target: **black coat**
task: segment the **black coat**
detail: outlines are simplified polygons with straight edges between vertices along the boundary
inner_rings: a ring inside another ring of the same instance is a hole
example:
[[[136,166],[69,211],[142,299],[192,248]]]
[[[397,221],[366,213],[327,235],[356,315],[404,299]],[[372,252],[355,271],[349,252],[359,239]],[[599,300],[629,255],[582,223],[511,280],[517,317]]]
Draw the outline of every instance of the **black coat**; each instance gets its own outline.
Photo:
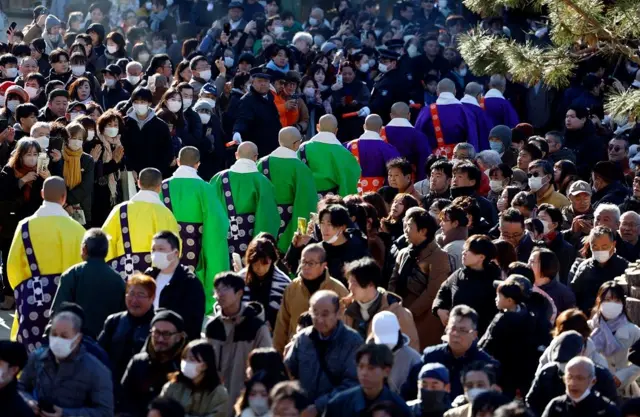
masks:
[[[577,255],[575,247],[565,240],[562,233],[557,233],[555,238],[547,244],[548,249],[552,250],[557,256],[560,264],[560,268],[558,272],[560,281],[563,283],[567,283],[569,272],[572,265]]]
[[[238,114],[233,129],[233,133],[240,133],[243,141],[253,141],[258,147],[260,157],[268,155],[277,148],[279,147],[278,136],[281,126],[278,110],[274,102],[274,97],[270,92],[265,95],[258,94],[251,86],[250,92],[243,96],[239,103]]]
[[[18,185],[18,178],[16,178],[14,169],[6,164],[0,173],[0,237],[11,240],[18,224],[21,220],[34,214],[42,203],[41,191],[44,180],[40,177],[34,180],[28,201],[25,200],[23,192]]]
[[[54,69],[52,67],[49,72],[49,74],[46,78],[46,82],[49,83],[50,81],[57,80],[62,81],[66,87],[68,82],[72,75],[72,73],[70,69],[67,73],[60,74],[56,73]]]
[[[577,305],[585,314],[589,315],[590,310],[594,306],[598,290],[602,284],[615,278],[623,274],[629,263],[629,262],[615,253],[604,265],[597,262],[592,258],[584,260],[578,267],[572,280],[570,285],[576,296]]]
[[[372,114],[378,114],[386,125],[390,120],[390,114],[391,106],[397,102],[403,102],[408,103],[410,98],[410,90],[407,86],[408,82],[406,75],[399,69],[395,69],[381,75],[375,83],[370,95],[369,107]]]
[[[640,200],[635,197],[633,195],[629,196],[628,196],[620,206],[620,210],[622,214],[629,211],[633,211],[640,214]]]
[[[629,195],[630,190],[622,182],[616,181],[596,192],[592,196],[592,205],[595,210],[599,204],[607,203],[617,205],[621,205]]]
[[[159,307],[171,310],[179,314],[183,318],[185,325],[185,331],[189,340],[199,339],[205,315],[205,297],[203,285],[197,277],[185,266],[179,265],[169,283],[165,286],[160,294]],[[160,270],[156,268],[149,268],[144,272],[155,279],[159,275]]]
[[[568,286],[556,279],[552,279],[549,283],[538,287],[547,294],[553,300],[557,310],[558,315],[562,312],[576,306],[576,298],[574,293]]]
[[[501,271],[497,265],[492,263],[481,271],[474,270],[467,267],[462,267],[454,272],[449,277],[441,286],[433,303],[432,311],[435,317],[439,309],[450,311],[453,307],[464,304],[475,309],[479,317],[478,330],[478,334],[482,335],[485,331],[496,314],[497,310],[495,303],[496,291],[493,285],[493,281],[501,279]]]
[[[578,130],[565,130],[565,146],[574,152],[576,156],[576,163],[579,176],[588,181],[591,177],[591,169],[597,162],[607,159],[605,152],[604,141],[598,137],[593,123],[588,119],[582,129]]]
[[[66,203],[70,205],[75,205],[79,204],[84,212],[87,224],[90,224],[92,218],[91,214],[92,206],[92,201],[94,182],[94,173],[95,163],[90,155],[84,153],[80,156],[81,176],[81,182],[72,189],[68,189]],[[63,157],[56,163],[50,163],[50,171],[52,175],[63,177],[64,161]]]
[[[610,400],[602,396],[598,393],[590,392],[592,393],[579,403],[574,403],[566,394],[555,398],[548,404],[542,416],[545,417],[617,417],[621,414],[615,404]]]
[[[371,404],[366,398],[362,389],[359,385],[337,393],[328,403],[324,415],[334,417],[351,417],[364,415]],[[385,384],[382,391],[374,402],[383,402],[393,404],[396,408],[396,412],[393,417],[411,417],[412,415],[410,410],[400,396],[395,393]]]
[[[143,317],[134,317],[128,311],[124,311],[110,315],[105,321],[104,326],[97,340],[100,345],[108,355],[112,368],[114,381],[118,387],[129,362],[134,355],[140,353],[143,348],[151,327],[150,323],[154,316],[154,310],[152,306],[151,309]]]
[[[558,362],[551,362],[543,367],[536,376],[526,397],[526,403],[538,416],[542,414],[546,406],[555,398],[564,394],[566,389],[565,384],[562,377],[563,373],[558,366]],[[592,390],[615,402],[617,399],[617,389],[611,373],[608,369],[596,364],[595,369],[596,382]]]
[[[201,156],[201,163],[198,169],[198,175],[207,182],[217,173],[225,169],[225,158],[226,150],[225,143],[227,142],[221,125],[220,119],[217,114],[212,114],[209,123],[203,126],[203,135],[205,140],[202,144],[203,148],[199,148]]]
[[[193,146],[199,149],[201,156],[209,152],[211,145],[210,141],[204,137],[203,126],[199,116],[192,108],[190,108],[183,112],[185,122],[183,126],[176,129],[176,134],[182,141],[182,146]]]
[[[0,390],[0,404],[2,404],[2,414],[7,416],[16,417],[35,417],[35,415],[18,391],[16,382],[15,380]]]
[[[162,172],[165,178],[169,176],[170,170],[170,165],[173,159],[173,147],[170,132],[167,124],[159,118],[155,116],[143,125],[140,130],[137,120],[129,116],[124,118],[125,124],[125,130],[122,135],[121,140],[123,146],[125,150],[125,164],[128,170],[132,170],[139,173],[142,169],[149,167],[156,168]]]
[[[232,139],[234,129],[234,125],[238,115],[240,106],[240,102],[243,96],[244,96],[243,92],[237,89],[232,89],[228,102],[226,110],[222,113],[221,120],[222,124],[222,128],[225,134],[227,141]]]
[[[102,90],[102,94],[101,103],[103,110],[114,108],[120,102],[129,100],[130,94],[122,87],[120,83],[116,82],[115,87],[110,89],[105,86]]]

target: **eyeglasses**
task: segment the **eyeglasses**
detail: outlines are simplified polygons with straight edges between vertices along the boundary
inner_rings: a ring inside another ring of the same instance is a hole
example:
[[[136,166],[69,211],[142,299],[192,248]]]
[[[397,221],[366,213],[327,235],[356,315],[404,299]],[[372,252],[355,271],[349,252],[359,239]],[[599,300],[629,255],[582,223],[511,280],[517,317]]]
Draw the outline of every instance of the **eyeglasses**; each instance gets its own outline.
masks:
[[[513,234],[501,233],[501,236],[506,239],[509,240],[509,239],[513,239],[513,240],[521,238],[524,234],[524,233]]]
[[[139,292],[133,293],[135,292],[130,292],[126,294],[126,297],[130,298],[139,299],[146,299],[151,298],[149,294]]]
[[[306,261],[302,261],[301,264],[301,266],[305,267],[306,266],[310,267],[314,267],[323,263],[324,262]]]
[[[450,327],[447,329],[447,333],[451,334],[455,333],[463,335],[467,335],[471,334],[476,331],[474,330],[476,329],[471,329],[456,327]]]
[[[622,147],[618,145],[609,145],[608,148],[609,151],[620,152],[618,151],[622,150]]]
[[[180,332],[172,332],[164,331],[166,332],[159,331],[156,329],[152,329],[151,332],[152,336],[156,337],[157,338],[167,339],[173,336],[182,333]]]

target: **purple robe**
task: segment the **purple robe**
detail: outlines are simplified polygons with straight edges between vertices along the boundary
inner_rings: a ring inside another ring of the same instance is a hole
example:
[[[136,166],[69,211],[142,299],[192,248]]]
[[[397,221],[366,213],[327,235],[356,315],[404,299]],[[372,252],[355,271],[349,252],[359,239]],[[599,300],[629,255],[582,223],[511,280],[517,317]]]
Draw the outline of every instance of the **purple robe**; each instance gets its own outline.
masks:
[[[500,125],[505,125],[513,129],[519,122],[519,117],[511,104],[505,99],[497,97],[485,97],[484,101],[485,105],[485,110],[494,127],[495,126]]]
[[[491,130],[494,126],[491,120],[486,113],[482,108],[476,105],[469,103],[463,103],[463,105],[468,112],[473,115],[477,127],[478,135],[478,141],[479,147],[478,151],[490,149],[489,142],[489,135]]]
[[[455,144],[465,142],[472,144],[477,151],[478,149],[478,136],[477,129],[473,115],[466,111],[461,103],[444,105],[436,104],[445,144]],[[426,106],[421,111],[416,121],[415,128],[425,134],[429,141],[432,151],[438,147],[435,133],[432,121],[430,107]]]
[[[386,163],[392,159],[400,157],[400,154],[396,148],[381,139],[365,139],[370,132],[364,131],[363,138],[354,140],[347,143],[346,147],[353,154],[358,153],[358,160],[362,170],[361,179],[375,178],[377,183],[373,185],[379,188],[383,185],[387,175]],[[368,191],[366,188],[362,191]]]
[[[385,128],[385,135],[389,143],[397,149],[401,156],[407,159],[415,168],[416,179],[424,179],[426,175],[424,165],[427,158],[431,153],[431,150],[428,139],[422,132],[410,126],[409,122],[404,119],[401,119],[406,121],[407,126],[402,126],[394,125],[399,123],[392,120]]]

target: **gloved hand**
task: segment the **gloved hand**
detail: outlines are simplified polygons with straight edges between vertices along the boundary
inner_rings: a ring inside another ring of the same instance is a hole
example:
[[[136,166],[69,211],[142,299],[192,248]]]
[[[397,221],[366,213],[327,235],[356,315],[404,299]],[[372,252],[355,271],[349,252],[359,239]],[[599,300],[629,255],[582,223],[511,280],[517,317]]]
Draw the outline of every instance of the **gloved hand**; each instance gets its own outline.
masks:
[[[414,100],[410,100],[409,103],[410,105],[414,105],[415,103],[415,101]]]
[[[361,117],[367,117],[371,112],[369,108],[369,107],[364,106],[366,107],[364,107],[358,111],[358,116]]]
[[[242,143],[242,138],[240,133],[239,132],[235,132],[233,135],[233,136],[232,140],[240,144]]]

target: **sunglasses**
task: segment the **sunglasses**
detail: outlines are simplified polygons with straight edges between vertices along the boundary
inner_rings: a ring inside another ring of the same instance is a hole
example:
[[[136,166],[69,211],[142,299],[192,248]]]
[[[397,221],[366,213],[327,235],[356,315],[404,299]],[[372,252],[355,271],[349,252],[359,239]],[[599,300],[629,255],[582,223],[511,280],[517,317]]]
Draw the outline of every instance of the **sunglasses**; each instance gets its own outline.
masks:
[[[528,178],[537,177],[542,177],[546,175],[544,174],[543,174],[536,172],[532,172],[534,173],[529,173],[527,174]]]
[[[617,145],[609,145],[608,148],[609,151],[620,152],[618,151],[622,150],[622,147]]]

